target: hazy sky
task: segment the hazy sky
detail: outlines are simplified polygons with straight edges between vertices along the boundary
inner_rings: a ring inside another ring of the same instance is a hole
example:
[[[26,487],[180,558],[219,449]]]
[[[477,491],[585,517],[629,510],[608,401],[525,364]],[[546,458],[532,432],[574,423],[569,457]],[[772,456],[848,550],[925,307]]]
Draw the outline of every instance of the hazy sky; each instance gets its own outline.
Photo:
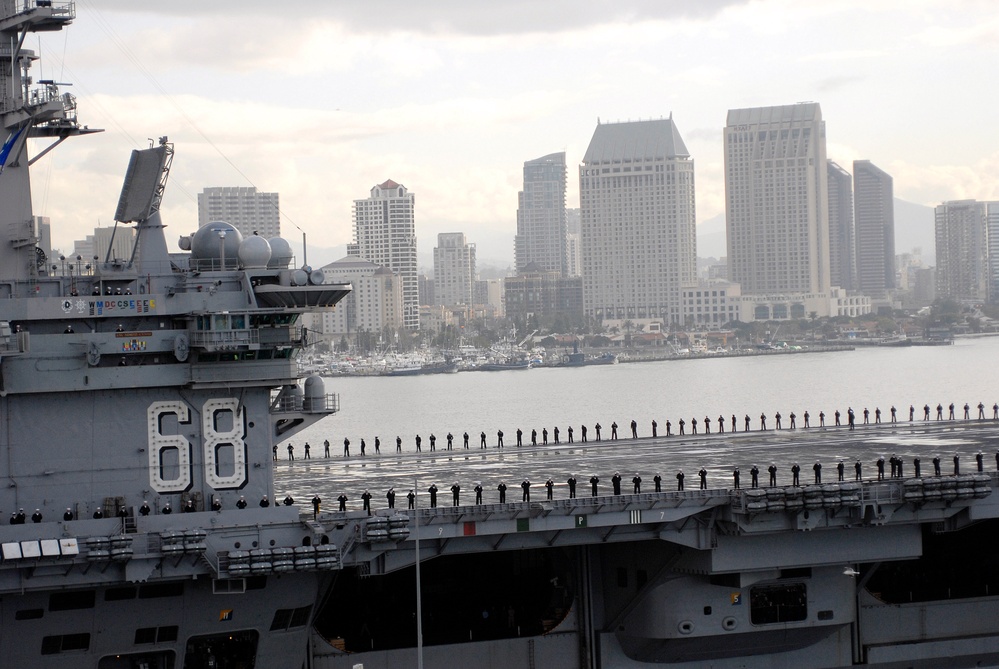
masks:
[[[853,159],[868,158],[894,176],[895,196],[928,205],[959,198],[999,199],[999,129],[994,71],[999,63],[999,15],[994,0],[493,0],[304,0],[290,3],[271,0],[77,0],[77,19],[66,32],[30,36],[26,45],[42,53],[32,75],[75,84],[81,122],[107,132],[67,143],[35,165],[35,213],[53,217],[53,245],[65,250],[99,223],[110,224],[130,150],[166,134],[177,148],[164,208],[169,243],[197,226],[196,193],[206,186],[252,186],[281,193],[285,235],[298,246],[297,226],[308,232],[310,246],[330,247],[351,241],[351,203],[389,177],[415,192],[420,255],[433,249],[438,232],[461,231],[478,246],[479,256],[512,264],[517,201],[524,161],[564,149],[569,167],[567,206],[578,206],[578,165],[598,120],[610,121],[664,117],[671,114],[695,161],[698,221],[724,212],[722,133],[728,108],[818,101],[827,125],[828,156],[850,170]]]

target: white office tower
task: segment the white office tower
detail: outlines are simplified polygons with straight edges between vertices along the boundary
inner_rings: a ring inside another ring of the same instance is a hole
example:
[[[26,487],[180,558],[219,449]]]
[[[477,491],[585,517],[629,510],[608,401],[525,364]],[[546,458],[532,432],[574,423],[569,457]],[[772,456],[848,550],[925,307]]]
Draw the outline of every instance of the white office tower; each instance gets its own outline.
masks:
[[[895,288],[894,200],[892,177],[866,159],[853,162],[854,201],[855,211],[854,222],[856,234],[856,260],[859,292],[877,299],[887,298],[890,290]]]
[[[584,315],[601,319],[661,318],[666,324],[680,324],[682,320],[681,287],[696,280],[696,234],[694,164],[671,118],[667,119],[621,123],[598,123],[579,170],[581,215],[581,244]]]
[[[562,277],[568,276],[568,260],[566,206],[566,182],[567,176],[565,156],[563,152],[550,154],[524,163],[523,172],[523,190],[518,194],[517,233],[515,237],[515,264],[518,274],[531,262],[546,272],[556,272]]]
[[[999,201],[985,202],[986,211],[988,246],[989,301],[994,304],[999,303]]]
[[[830,282],[825,126],[817,102],[782,106],[729,110],[724,136],[727,239],[729,280],[741,284],[743,294],[816,294],[829,292]]]
[[[436,304],[447,307],[460,306],[472,306],[475,302],[474,297],[476,273],[476,249],[474,244],[467,244],[464,233],[438,233],[438,245],[434,249],[434,290]]]
[[[581,243],[580,239],[581,221],[581,213],[579,208],[566,208],[567,222],[567,234],[568,264],[567,277],[578,277],[582,275],[581,256]]]
[[[78,255],[83,263],[126,262],[130,259],[135,241],[135,228],[120,226],[116,228],[96,228],[93,235],[87,235],[85,240],[78,240],[74,242],[74,249],[72,258],[75,262]]]
[[[832,286],[837,286],[851,291],[857,288],[856,267],[856,252],[853,197],[853,179],[850,173],[834,162],[827,161],[828,190],[830,269],[830,281]]]
[[[279,193],[261,193],[254,187],[208,187],[198,194],[199,228],[214,221],[224,221],[234,226],[245,237],[256,234],[268,239],[281,236],[279,200]]]
[[[935,208],[936,284],[936,297],[968,302],[983,302],[988,299],[989,277],[988,228],[989,210],[999,204],[969,200],[943,202]]]
[[[354,244],[348,245],[348,253],[385,267],[402,278],[404,324],[408,329],[419,329],[419,291],[417,273],[417,250],[414,213],[415,197],[404,186],[389,180],[372,188],[368,199],[354,200],[353,215]]]

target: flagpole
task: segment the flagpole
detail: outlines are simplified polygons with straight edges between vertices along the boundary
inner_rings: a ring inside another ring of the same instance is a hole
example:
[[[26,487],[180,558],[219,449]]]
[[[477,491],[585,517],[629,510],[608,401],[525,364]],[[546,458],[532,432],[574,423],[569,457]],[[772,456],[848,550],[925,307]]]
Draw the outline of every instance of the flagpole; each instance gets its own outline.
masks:
[[[414,478],[414,504],[415,546],[416,602],[417,630],[417,665],[418,669],[423,669],[423,647],[421,582],[419,520],[418,511],[418,492],[419,488],[418,479]]]

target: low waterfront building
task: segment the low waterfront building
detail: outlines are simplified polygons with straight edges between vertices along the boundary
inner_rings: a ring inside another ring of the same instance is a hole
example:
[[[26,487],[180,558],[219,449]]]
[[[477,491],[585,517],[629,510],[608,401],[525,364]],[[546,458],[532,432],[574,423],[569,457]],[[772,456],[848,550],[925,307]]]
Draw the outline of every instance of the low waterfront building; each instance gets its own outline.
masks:
[[[870,313],[872,308],[870,297],[849,292],[842,288],[834,287],[827,292],[817,293],[783,293],[743,295],[740,284],[720,281],[703,281],[683,287],[684,323],[686,327],[700,327],[717,329],[732,321],[744,322],[793,320],[834,316],[858,316]]]
[[[325,339],[332,340],[342,337],[353,338],[360,332],[379,334],[397,330],[404,325],[403,312],[403,284],[400,277],[387,268],[354,256],[348,256],[322,267],[326,283],[351,283],[352,292],[333,309],[322,313],[318,326]]]

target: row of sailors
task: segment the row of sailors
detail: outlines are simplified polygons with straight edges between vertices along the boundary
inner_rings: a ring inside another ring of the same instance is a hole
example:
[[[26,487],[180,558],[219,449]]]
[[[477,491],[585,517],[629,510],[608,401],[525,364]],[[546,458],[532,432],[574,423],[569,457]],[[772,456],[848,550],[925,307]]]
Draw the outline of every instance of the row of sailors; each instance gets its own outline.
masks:
[[[846,413],[846,424],[853,430],[857,421],[856,413],[851,406]],[[705,415],[701,425],[705,434],[710,434],[714,420]],[[783,415],[777,411],[773,417],[775,430],[783,429]],[[725,433],[726,418],[720,414],[716,420],[718,433]],[[637,420],[631,420],[630,425],[631,439],[639,439]],[[520,447],[524,445],[525,432],[519,427],[516,431],[516,445]],[[538,446],[539,433],[537,429],[532,429],[529,436],[531,446]],[[682,418],[677,422],[678,435],[686,435],[687,422]],[[540,433],[541,445],[549,445],[549,429],[543,428]],[[802,416],[804,429],[811,429],[811,414],[806,410]],[[838,409],[833,413],[834,426],[842,426],[843,414]],[[690,420],[690,434],[698,434],[699,421],[696,417]],[[738,417],[733,414],[730,418],[730,432],[738,432]],[[599,422],[594,425],[595,441],[602,441],[602,426]],[[866,407],[862,410],[863,424],[870,424],[872,412]],[[496,434],[496,447],[504,447],[504,431],[498,430]],[[956,420],[956,405],[950,402],[948,409],[948,420]],[[343,441],[343,457],[350,456],[350,439],[345,437]],[[882,424],[882,410],[877,406],[873,414],[875,424]],[[760,413],[760,431],[766,431],[768,417],[766,413]],[[790,412],[788,429],[797,429],[797,415]],[[963,409],[963,419],[971,420],[971,404],[965,403]],[[580,442],[587,442],[588,430],[586,424],[580,427]],[[455,436],[449,432],[446,436],[447,450],[453,450]],[[618,425],[615,420],[611,425],[611,440],[618,440]],[[483,430],[479,436],[479,448],[487,448],[487,435]],[[889,408],[890,423],[896,423],[898,419],[896,406]],[[651,436],[657,439],[659,425],[655,419],[651,421]],[[977,406],[979,420],[985,420],[985,405],[980,401]],[[673,423],[667,419],[665,423],[665,436],[673,436]],[[751,417],[747,414],[743,418],[744,432],[751,431]],[[556,425],[552,432],[555,444],[560,444],[561,430]],[[428,439],[431,451],[436,451],[437,436],[432,433]],[[930,421],[931,409],[927,403],[923,408],[923,421]],[[574,428],[570,425],[566,430],[568,443],[574,443]],[[419,435],[415,435],[416,452],[422,452],[423,438]],[[936,407],[936,420],[943,420],[944,407],[939,403]],[[462,447],[468,450],[470,437],[467,431],[462,434]],[[999,420],[999,402],[992,406],[992,420]],[[826,427],[826,415],[824,411],[818,413],[819,427]],[[294,446],[289,443],[287,447],[289,460],[295,460]],[[909,406],[909,421],[915,421],[916,409],[914,405]],[[330,441],[324,440],[324,457],[330,457]],[[304,446],[305,458],[311,459],[311,446],[307,441]],[[397,454],[402,451],[402,438],[398,435],[395,440]],[[360,455],[366,455],[366,440],[360,439]],[[380,454],[380,437],[374,437],[375,452]],[[273,447],[273,459],[278,460],[276,443]]]
[[[20,508],[17,512],[11,514],[10,521],[11,525],[25,524],[27,519],[24,509]],[[193,499],[188,499],[181,508],[181,511],[186,513],[199,511]],[[143,502],[138,511],[141,516],[147,516],[152,513],[152,509],[147,500]],[[126,506],[119,506],[113,517],[125,518],[130,515]],[[63,521],[70,521],[78,519],[71,508],[67,507],[63,515]],[[212,511],[222,511],[222,501],[218,498],[213,498],[210,507]],[[43,515],[40,509],[36,509],[30,518],[35,523],[43,522]],[[268,496],[264,495],[258,503],[258,507],[265,508],[270,507],[271,503]],[[241,495],[235,506],[239,509],[247,509],[248,501]],[[167,501],[160,510],[161,514],[168,515],[173,512],[171,504]],[[316,495],[312,500],[314,513],[318,514],[321,499]],[[103,510],[99,508],[92,513],[92,518],[97,519],[106,518]],[[296,501],[288,494],[281,503],[285,506],[293,506]]]
[[[893,453],[888,460],[891,478],[902,478],[904,466],[902,458]],[[22,507],[10,516],[10,525],[24,524],[28,518]],[[620,495],[623,478],[618,471],[611,478],[613,494]],[[578,479],[572,474],[566,481],[569,498],[575,498]],[[528,478],[521,483],[523,502],[530,502],[532,484]],[[796,462],[791,466],[792,486],[800,485],[801,466]],[[875,463],[878,480],[884,480],[886,459],[882,455]],[[767,469],[770,487],[776,486],[778,468],[774,462]],[[453,506],[459,506],[461,486],[456,480],[451,487]],[[760,469],[754,464],[750,470],[751,488],[758,488]],[[437,506],[438,486],[433,483],[427,490],[432,508]],[[361,494],[362,508],[370,513],[372,495],[367,489]],[[555,482],[549,477],[544,484],[547,500],[553,500]],[[701,489],[707,489],[708,471],[702,467],[697,473]],[[858,459],[854,464],[854,480],[863,481],[863,463]],[[481,481],[474,483],[475,504],[481,504],[483,489]],[[592,496],[598,496],[599,478],[595,473],[589,480]],[[821,483],[822,464],[817,460],[812,467],[816,484]],[[500,503],[506,503],[507,484],[501,481],[497,487]],[[942,476],[941,459],[939,455],[931,459],[935,476]],[[634,495],[641,492],[642,478],[637,471],[632,480]],[[388,508],[395,509],[395,489],[391,488],[385,493]],[[912,461],[915,478],[922,477],[921,458],[915,457]],[[838,481],[844,481],[846,465],[841,459],[836,465]],[[984,472],[984,455],[980,450],[975,456],[977,472]],[[676,474],[677,490],[684,490],[685,474],[681,468]],[[662,476],[658,472],[653,476],[654,492],[662,492]],[[194,512],[198,510],[193,499],[188,499],[182,507],[182,512]],[[734,489],[741,489],[741,473],[738,467],[733,470]],[[416,494],[412,488],[406,495],[409,509],[415,508]],[[321,498],[316,494],[311,501],[314,516],[319,514]],[[341,492],[337,499],[340,511],[346,511],[347,495]],[[960,455],[953,455],[953,474],[960,475]],[[140,516],[148,516],[152,510],[147,500],[139,508]],[[214,497],[211,503],[211,511],[222,511],[221,499]],[[43,514],[36,508],[30,519],[37,524],[43,521]],[[115,515],[121,519],[129,516],[126,506],[119,506]],[[68,506],[63,515],[63,521],[71,521],[77,518]],[[258,507],[265,508],[272,506],[268,496],[264,495],[258,503]],[[239,509],[247,509],[248,501],[242,495],[235,505]],[[168,516],[173,511],[168,501],[159,512]],[[281,503],[285,506],[294,506],[294,499],[288,494]],[[103,510],[99,508],[93,512],[93,519],[104,518]],[[995,454],[996,466],[999,471],[999,449]]]
[[[890,478],[903,478],[904,463],[902,458],[894,454],[886,461],[883,455],[876,460],[877,480],[885,480],[885,463],[890,464]],[[439,489],[434,482],[427,490],[430,508],[437,507]],[[621,495],[623,478],[618,471],[611,478],[613,495]],[[450,488],[452,495],[452,506],[460,506],[461,485],[456,480]],[[520,484],[523,502],[530,502],[532,483],[528,478]],[[370,514],[373,495],[365,489],[360,497],[362,501],[362,509]],[[575,498],[578,479],[574,474],[567,479],[568,498]],[[774,462],[766,469],[769,476],[769,486],[776,487],[778,468]],[[750,470],[751,488],[758,488],[760,469],[755,464]],[[474,481],[475,504],[482,504],[483,487],[481,481]],[[801,467],[796,461],[791,468],[793,486],[799,486]],[[595,473],[589,480],[592,497],[599,496],[599,478]],[[506,503],[507,484],[501,480],[497,487],[499,503]],[[853,465],[855,481],[863,481],[863,463],[859,459]],[[812,466],[815,484],[821,484],[822,463],[817,461]],[[395,509],[395,488],[389,488],[385,495],[388,509]],[[547,500],[553,500],[555,484],[549,477],[544,484]],[[640,494],[643,480],[638,472],[631,480],[634,494]],[[708,470],[701,468],[697,473],[701,489],[707,489]],[[922,476],[921,459],[915,456],[912,461],[914,475],[917,479]],[[345,512],[349,497],[342,491],[337,498],[339,511]],[[846,463],[841,460],[836,465],[838,481],[845,481]],[[681,468],[676,474],[677,490],[682,491],[685,486],[685,474]],[[942,476],[941,457],[936,455],[932,461],[935,476]],[[663,477],[658,472],[653,476],[654,492],[661,493]],[[977,472],[984,472],[984,453],[978,452],[975,457]],[[416,492],[411,488],[406,495],[409,510],[415,508]],[[741,475],[739,467],[733,470],[734,488],[741,489]],[[953,474],[960,475],[960,456],[956,453],[953,457]],[[996,454],[997,471],[999,469],[999,450]]]

